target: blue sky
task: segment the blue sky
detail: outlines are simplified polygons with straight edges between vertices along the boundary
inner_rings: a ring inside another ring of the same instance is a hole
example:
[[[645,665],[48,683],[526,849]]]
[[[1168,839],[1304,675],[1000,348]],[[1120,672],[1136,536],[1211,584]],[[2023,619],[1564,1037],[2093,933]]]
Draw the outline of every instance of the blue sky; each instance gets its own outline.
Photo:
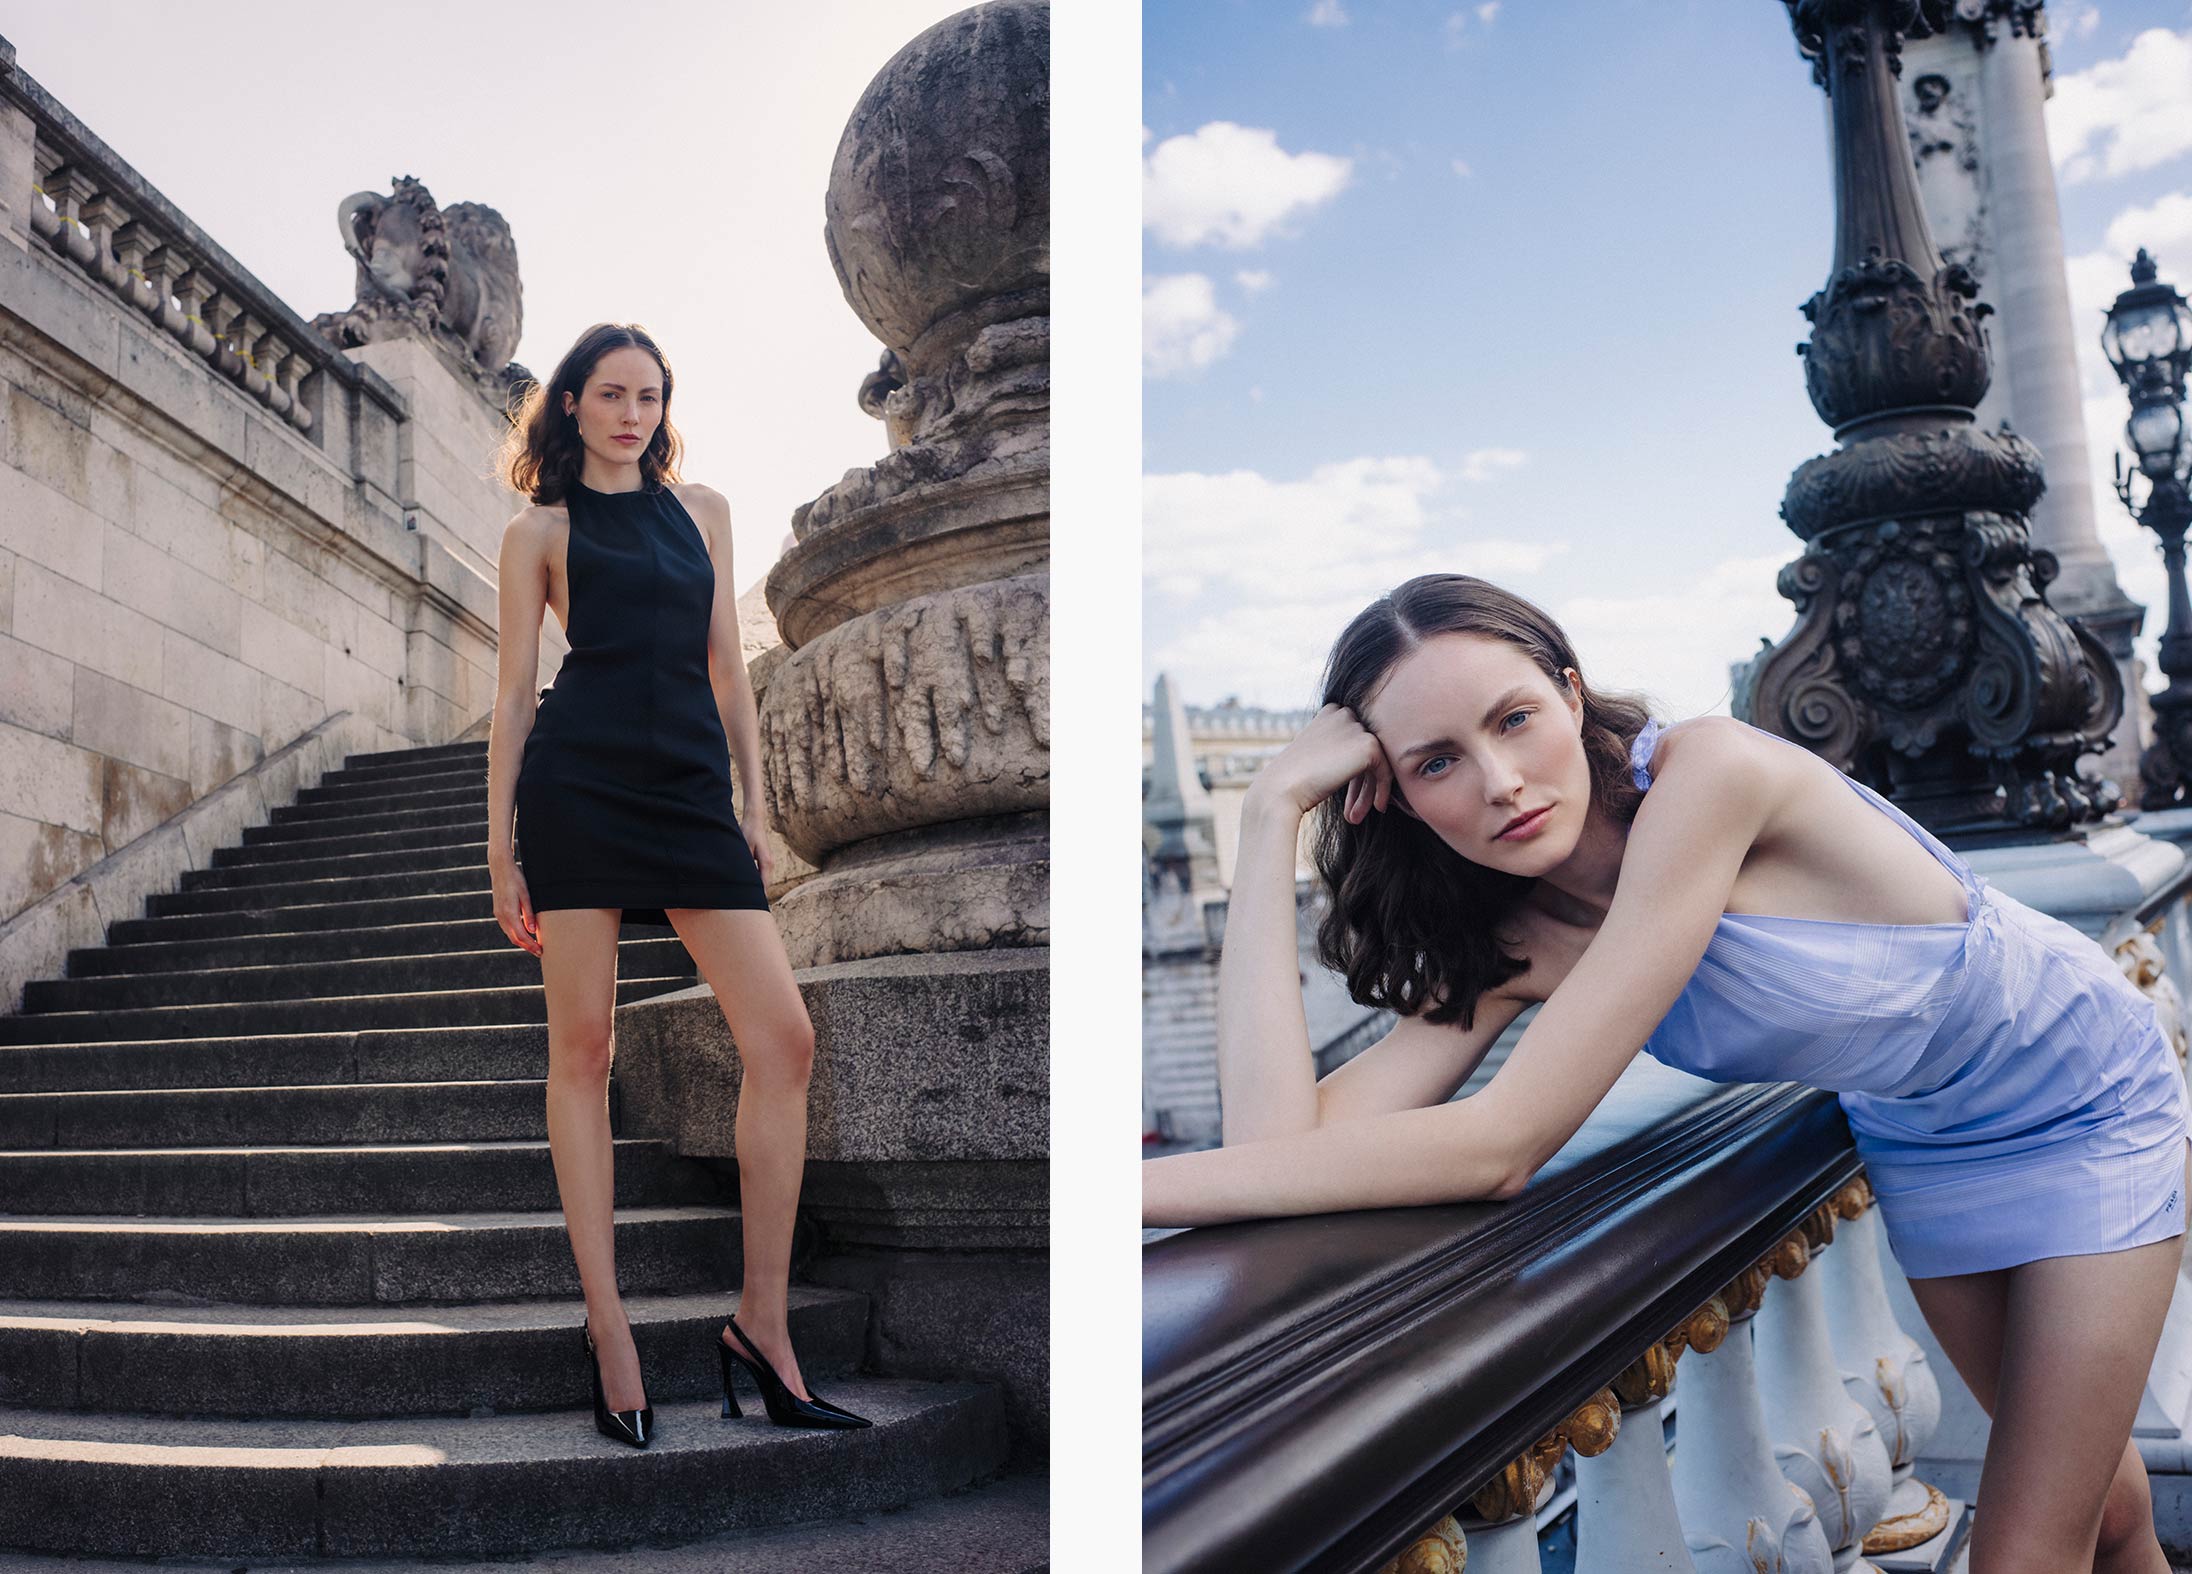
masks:
[[[1777,512],[1792,467],[1832,445],[1802,389],[1800,304],[1826,281],[1834,217],[1825,105],[1778,4],[1409,4],[1313,0],[1284,5],[1151,4],[1144,11],[1145,684],[1172,669],[1192,701],[1308,702],[1323,652],[1345,617],[1390,582],[1430,567],[1478,571],[1540,601],[1568,624],[1598,681],[1646,687],[1673,716],[1725,707],[1726,666],[1793,622],[1772,581],[1798,547]],[[2093,342],[2135,244],[2153,247],[2168,278],[2192,288],[2192,8],[2182,0],[2105,1],[2050,10],[2056,93],[2049,107],[2095,469],[2103,473],[2127,410]],[[2127,591],[2150,604],[2148,650],[2162,622],[2157,554],[2105,492],[2095,510]]]

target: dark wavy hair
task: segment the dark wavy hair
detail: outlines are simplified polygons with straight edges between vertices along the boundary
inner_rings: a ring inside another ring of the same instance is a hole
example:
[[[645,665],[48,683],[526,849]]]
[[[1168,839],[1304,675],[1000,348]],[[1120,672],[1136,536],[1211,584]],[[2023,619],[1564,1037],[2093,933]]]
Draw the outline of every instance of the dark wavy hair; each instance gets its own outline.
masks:
[[[511,489],[542,505],[562,504],[581,475],[584,453],[574,415],[564,412],[562,394],[568,391],[575,402],[582,398],[586,381],[604,354],[623,347],[638,347],[652,356],[662,372],[661,421],[639,460],[644,485],[650,490],[678,480],[683,445],[670,419],[674,378],[664,353],[641,325],[602,322],[585,329],[559,362],[545,386],[535,382],[523,395],[512,414],[512,427],[497,459],[497,474]]]
[[[1496,930],[1536,881],[1475,863],[1451,849],[1431,828],[1396,806],[1353,825],[1345,821],[1341,796],[1319,805],[1313,831],[1313,859],[1330,898],[1318,934],[1319,959],[1344,977],[1355,1001],[1437,1023],[1471,1024],[1480,995],[1526,971],[1528,963],[1504,951]],[[1465,633],[1505,640],[1530,658],[1558,688],[1566,688],[1565,669],[1581,669],[1569,641],[1555,622],[1534,604],[1482,580],[1454,573],[1413,577],[1365,609],[1344,630],[1330,654],[1323,681],[1323,703],[1344,705],[1358,716],[1399,660],[1436,634]],[[1642,696],[1594,690],[1579,679],[1582,708],[1581,740],[1589,763],[1593,803],[1624,825],[1632,820],[1642,796],[1630,776],[1629,747],[1651,713]]]

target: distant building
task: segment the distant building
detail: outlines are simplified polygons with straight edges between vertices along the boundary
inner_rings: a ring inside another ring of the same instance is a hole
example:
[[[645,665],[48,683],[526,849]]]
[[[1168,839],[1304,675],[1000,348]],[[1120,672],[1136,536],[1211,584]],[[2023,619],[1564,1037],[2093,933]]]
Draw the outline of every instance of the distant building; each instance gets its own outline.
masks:
[[[1215,1062],[1217,960],[1225,929],[1243,796],[1257,773],[1316,713],[1312,710],[1273,711],[1228,700],[1214,707],[1187,706],[1168,677],[1160,676],[1144,719],[1144,819],[1143,1100],[1145,1141],[1186,1148],[1216,1145],[1221,1125]],[[1297,853],[1296,912],[1298,971],[1317,1071],[1326,1072],[1382,1035],[1387,1016],[1354,1003],[1341,980],[1315,958],[1315,934],[1324,903],[1305,850]]]

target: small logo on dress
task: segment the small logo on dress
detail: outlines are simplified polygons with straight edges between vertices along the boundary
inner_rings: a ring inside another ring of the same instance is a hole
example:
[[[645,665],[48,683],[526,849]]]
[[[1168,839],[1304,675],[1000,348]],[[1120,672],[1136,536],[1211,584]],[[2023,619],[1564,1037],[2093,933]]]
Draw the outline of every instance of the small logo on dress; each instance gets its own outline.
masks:
[[[2165,1212],[2173,1212],[2177,1202],[2178,1193],[2174,1189],[2169,1198],[2165,1204]]]

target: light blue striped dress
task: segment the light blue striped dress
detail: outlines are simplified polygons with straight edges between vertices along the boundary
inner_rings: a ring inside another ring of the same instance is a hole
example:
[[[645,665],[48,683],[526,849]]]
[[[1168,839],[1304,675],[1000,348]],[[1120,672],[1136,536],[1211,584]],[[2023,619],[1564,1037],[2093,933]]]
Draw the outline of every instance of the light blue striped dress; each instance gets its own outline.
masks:
[[[2001,893],[1891,802],[1848,776],[1849,785],[1918,840],[1963,883],[1969,915],[1964,923],[1889,925],[1724,913],[1693,976],[1643,1048],[1658,1061],[1716,1081],[1795,1081],[1838,1092],[1899,1264],[1911,1278],[1977,1272],[2049,1257],[2113,1251],[2172,1237],[2183,1231],[2188,1099],[2181,1069],[2148,1001],[2090,937]],[[1661,726],[1655,719],[1635,739],[1630,759],[1638,788],[1650,788],[1649,767]]]

